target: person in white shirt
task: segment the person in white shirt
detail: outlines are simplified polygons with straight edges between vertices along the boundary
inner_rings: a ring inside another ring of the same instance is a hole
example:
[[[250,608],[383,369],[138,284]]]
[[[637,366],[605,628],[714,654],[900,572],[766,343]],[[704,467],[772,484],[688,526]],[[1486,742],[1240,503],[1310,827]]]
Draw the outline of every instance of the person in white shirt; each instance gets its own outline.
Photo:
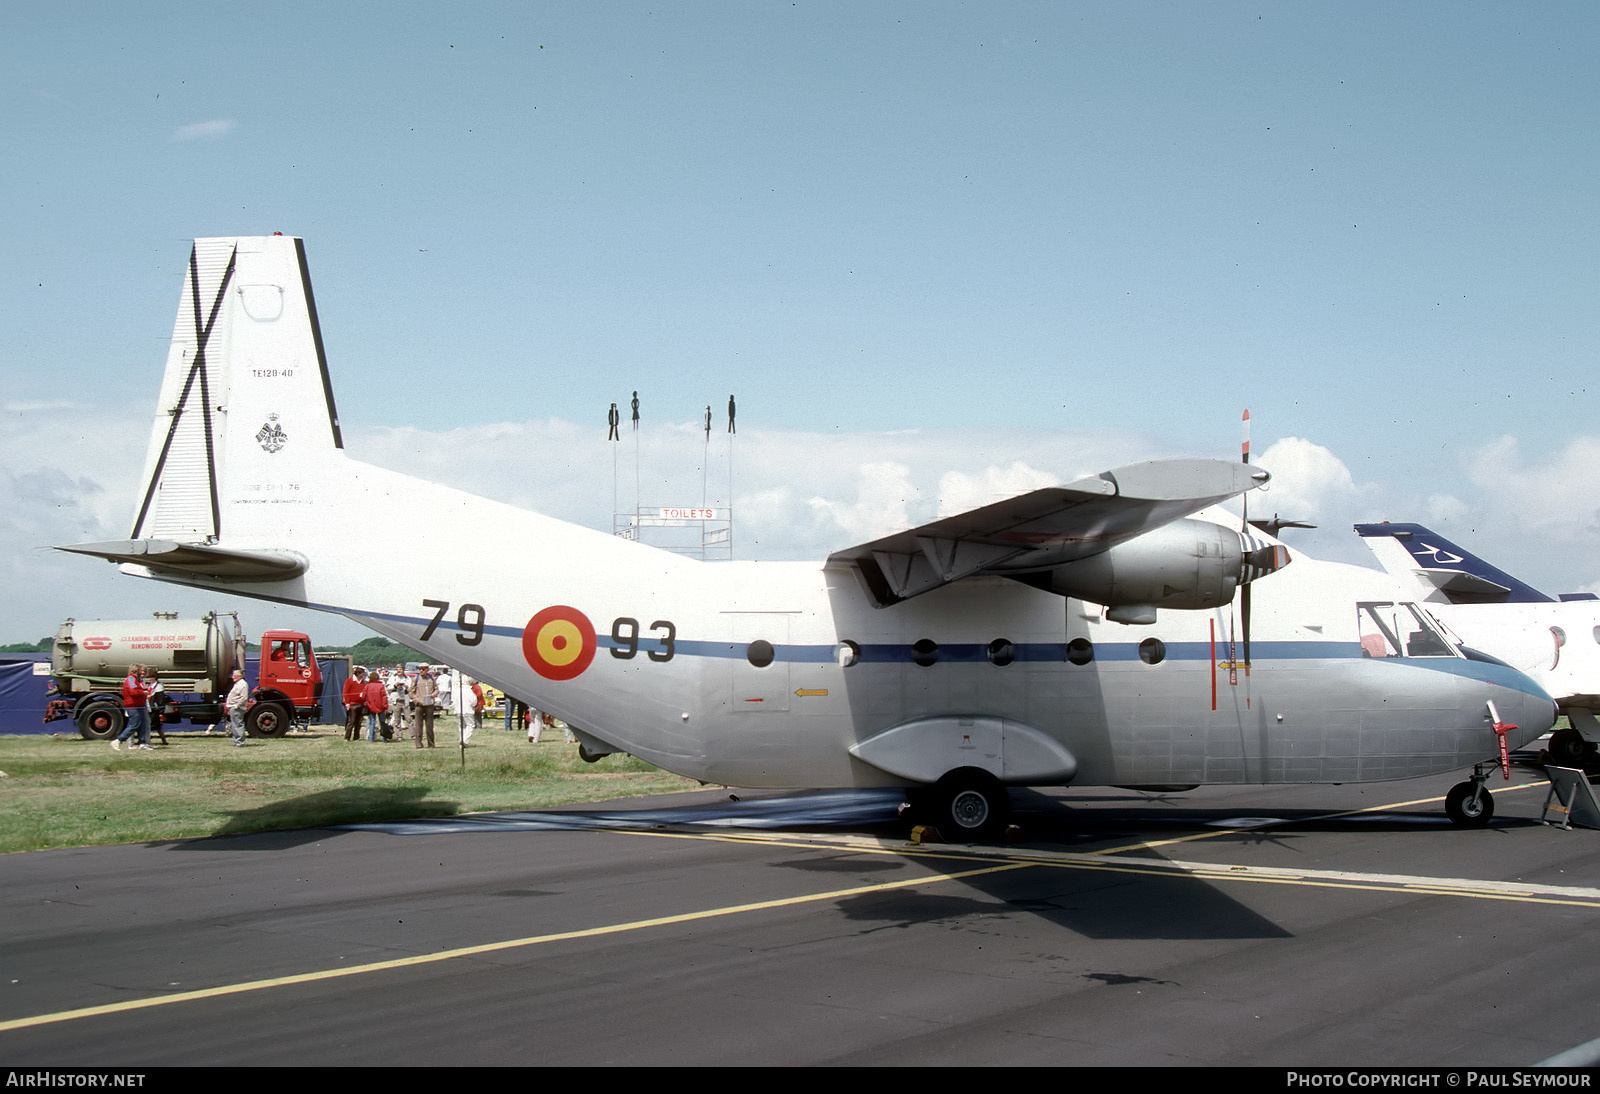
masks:
[[[436,678],[437,699],[436,706],[441,710],[459,713],[453,698],[454,684],[454,676],[447,667],[441,669]]]
[[[228,715],[233,746],[238,747],[243,745],[246,734],[244,720],[245,713],[249,700],[249,688],[240,669],[234,669],[233,674],[233,684],[225,700],[225,706]]]
[[[460,737],[462,745],[469,743],[476,729],[480,727],[480,721],[474,719],[474,696],[471,689],[473,682],[472,678],[460,674],[455,678],[452,704],[454,713],[459,717]]]

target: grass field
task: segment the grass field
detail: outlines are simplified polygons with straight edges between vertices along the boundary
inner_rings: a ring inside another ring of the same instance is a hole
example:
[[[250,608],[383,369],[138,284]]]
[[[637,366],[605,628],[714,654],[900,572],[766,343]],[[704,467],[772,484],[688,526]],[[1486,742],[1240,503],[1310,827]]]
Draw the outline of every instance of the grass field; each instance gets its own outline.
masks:
[[[409,743],[345,742],[340,727],[322,726],[278,740],[250,740],[244,748],[232,748],[227,736],[167,733],[170,744],[149,752],[111,751],[106,743],[65,736],[0,736],[0,852],[9,852],[538,807],[696,788],[698,784],[620,754],[589,765],[552,730],[539,745],[497,727],[478,732],[464,754],[458,746],[456,719],[442,716],[436,724],[437,750],[417,750]]]

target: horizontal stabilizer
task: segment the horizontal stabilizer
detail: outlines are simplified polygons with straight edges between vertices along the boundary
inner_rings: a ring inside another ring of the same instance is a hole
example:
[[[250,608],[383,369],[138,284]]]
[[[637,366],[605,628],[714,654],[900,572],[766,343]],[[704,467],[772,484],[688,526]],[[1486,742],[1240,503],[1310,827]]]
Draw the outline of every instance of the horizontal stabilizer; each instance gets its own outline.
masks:
[[[290,579],[305,572],[309,562],[302,556],[288,551],[240,550],[154,539],[143,539],[60,546],[56,549],[103,558],[115,562],[143,566],[159,574],[179,577],[245,581],[269,581]]]
[[[1422,575],[1435,583],[1451,603],[1505,603],[1509,598],[1511,590],[1506,586],[1471,573],[1436,570],[1424,570]]]

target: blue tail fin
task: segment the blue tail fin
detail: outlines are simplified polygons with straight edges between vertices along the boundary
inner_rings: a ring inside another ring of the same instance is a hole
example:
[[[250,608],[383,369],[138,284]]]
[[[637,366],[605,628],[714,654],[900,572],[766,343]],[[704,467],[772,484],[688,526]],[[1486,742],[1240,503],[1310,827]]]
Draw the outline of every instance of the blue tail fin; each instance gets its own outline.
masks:
[[[1355,532],[1364,538],[1385,570],[1395,575],[1415,575],[1438,589],[1440,599],[1456,604],[1553,602],[1554,598],[1522,582],[1419,524],[1386,522],[1355,525]]]

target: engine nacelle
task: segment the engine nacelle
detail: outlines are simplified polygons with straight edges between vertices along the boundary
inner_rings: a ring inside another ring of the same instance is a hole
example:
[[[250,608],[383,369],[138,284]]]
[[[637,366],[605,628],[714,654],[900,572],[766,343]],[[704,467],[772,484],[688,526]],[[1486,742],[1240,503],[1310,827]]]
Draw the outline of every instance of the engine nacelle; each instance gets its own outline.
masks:
[[[1113,620],[1130,623],[1153,623],[1156,608],[1192,610],[1215,608],[1231,602],[1239,586],[1288,562],[1285,548],[1204,520],[1182,518],[1103,552],[1039,572],[1017,575],[1018,579],[1041,589],[1107,606]]]

